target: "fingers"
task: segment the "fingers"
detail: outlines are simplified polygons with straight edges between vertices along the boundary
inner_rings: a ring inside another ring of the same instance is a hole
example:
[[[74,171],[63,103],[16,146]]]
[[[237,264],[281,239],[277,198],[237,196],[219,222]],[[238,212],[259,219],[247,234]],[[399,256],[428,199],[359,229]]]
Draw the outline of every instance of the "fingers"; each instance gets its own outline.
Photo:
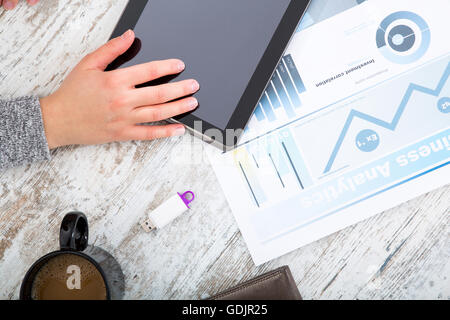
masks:
[[[175,136],[180,136],[185,134],[185,126],[177,124],[171,124],[173,125],[159,126],[153,126],[137,125],[132,127],[127,130],[125,138],[129,140],[151,140],[168,137]]]
[[[6,10],[10,10],[14,9],[17,5],[19,0],[4,0],[2,1],[0,0],[0,5],[2,5]],[[32,6],[38,3],[40,1],[38,0],[27,0],[27,3]]]
[[[180,73],[185,69],[185,65],[183,61],[176,59],[169,59],[171,60],[155,61],[138,65],[122,69],[111,71],[112,75],[117,77],[121,79],[126,83],[134,86],[158,79],[165,76],[170,75],[174,75]]]
[[[179,115],[192,111],[197,108],[198,104],[197,99],[192,97],[181,100],[162,105],[157,105],[148,107],[144,107],[138,108],[132,111],[131,119],[133,124],[147,123],[151,122],[160,121],[172,118]]]
[[[170,83],[166,84],[152,87],[147,87],[133,90],[134,92],[133,96],[131,99],[131,104],[138,107],[141,106],[145,106],[163,104],[173,100],[193,94],[197,92],[200,88],[199,83],[195,80],[185,80],[180,82]]]
[[[12,10],[13,9],[17,6],[18,0],[3,0],[2,4],[4,8],[4,9],[8,10]]]
[[[135,35],[132,30],[129,30],[121,36],[113,39],[109,41],[104,45],[92,53],[86,56],[81,63],[82,66],[89,69],[95,69],[99,70],[104,71],[108,65],[112,62],[119,56],[126,52],[130,47],[134,41]]]

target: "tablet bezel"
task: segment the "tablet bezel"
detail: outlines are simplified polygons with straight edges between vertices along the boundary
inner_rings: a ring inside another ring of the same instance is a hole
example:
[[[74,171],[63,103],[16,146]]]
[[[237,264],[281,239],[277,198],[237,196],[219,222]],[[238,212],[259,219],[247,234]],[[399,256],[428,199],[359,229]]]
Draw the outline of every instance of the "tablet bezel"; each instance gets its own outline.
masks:
[[[244,129],[250,119],[276,68],[280,62],[283,54],[290,40],[301,20],[309,5],[310,0],[291,0],[291,1],[267,48],[248,84],[225,129],[220,128],[190,113],[170,119],[170,121],[183,124],[196,134],[206,137],[206,141],[220,147],[227,149],[233,148],[238,143],[239,137],[233,138],[231,142],[227,138],[227,130],[233,130]],[[149,0],[135,0],[128,3],[122,15],[111,36],[113,38],[119,36],[129,29],[134,29]],[[219,130],[224,141],[218,140],[217,134],[208,135],[208,131],[217,133]],[[201,132],[195,130],[197,129],[195,125],[196,121],[201,121]]]

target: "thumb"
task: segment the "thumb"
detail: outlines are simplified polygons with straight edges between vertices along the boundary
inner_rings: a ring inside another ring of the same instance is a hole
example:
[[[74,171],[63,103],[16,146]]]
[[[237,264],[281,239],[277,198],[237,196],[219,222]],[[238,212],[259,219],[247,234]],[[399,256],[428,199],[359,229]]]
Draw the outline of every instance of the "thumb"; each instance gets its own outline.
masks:
[[[85,67],[91,69],[95,69],[99,70],[104,71],[108,65],[112,62],[119,56],[126,52],[130,48],[133,43],[135,39],[135,35],[132,30],[128,30],[121,36],[113,39],[109,41],[104,45],[95,51],[85,57],[81,63]]]

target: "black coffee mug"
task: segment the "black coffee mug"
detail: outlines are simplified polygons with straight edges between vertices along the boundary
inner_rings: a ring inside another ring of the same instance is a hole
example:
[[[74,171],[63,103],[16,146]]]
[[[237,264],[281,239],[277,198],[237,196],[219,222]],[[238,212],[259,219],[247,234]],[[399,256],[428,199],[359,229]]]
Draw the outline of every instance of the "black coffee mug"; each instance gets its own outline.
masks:
[[[71,212],[66,215],[61,224],[59,242],[60,240],[60,250],[47,254],[34,263],[25,275],[20,291],[20,300],[32,300],[32,291],[35,278],[43,266],[47,264],[52,259],[60,255],[65,255],[69,254],[81,257],[90,262],[99,272],[103,278],[106,290],[106,300],[115,300],[122,299],[125,287],[124,276],[119,264],[109,253],[98,247],[88,246],[88,222],[86,216],[80,212]]]

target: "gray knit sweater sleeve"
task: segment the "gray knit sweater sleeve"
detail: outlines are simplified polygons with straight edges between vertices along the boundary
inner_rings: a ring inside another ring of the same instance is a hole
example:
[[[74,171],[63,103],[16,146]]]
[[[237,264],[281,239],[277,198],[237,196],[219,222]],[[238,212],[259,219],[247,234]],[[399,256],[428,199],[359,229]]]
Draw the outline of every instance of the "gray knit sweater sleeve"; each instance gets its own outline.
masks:
[[[36,97],[24,97],[5,101],[0,99],[0,170],[33,162],[46,160],[50,159],[50,154],[45,134],[39,99]]]

